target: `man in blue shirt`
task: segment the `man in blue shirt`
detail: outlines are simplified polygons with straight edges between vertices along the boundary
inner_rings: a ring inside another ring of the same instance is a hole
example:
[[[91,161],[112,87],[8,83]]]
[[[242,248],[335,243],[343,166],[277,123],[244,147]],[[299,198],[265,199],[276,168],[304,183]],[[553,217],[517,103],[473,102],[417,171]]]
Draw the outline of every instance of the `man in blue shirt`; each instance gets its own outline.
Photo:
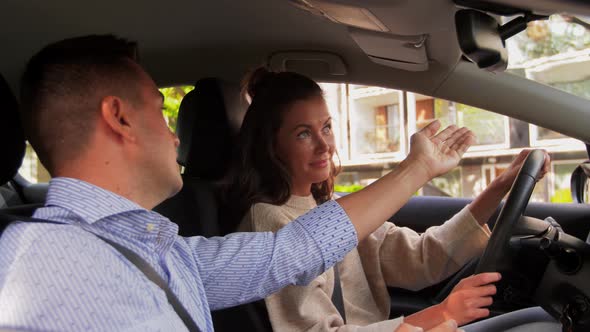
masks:
[[[276,233],[240,233],[221,238],[179,237],[177,225],[150,209],[178,191],[183,185],[176,162],[177,137],[169,131],[161,112],[163,99],[152,79],[135,61],[135,44],[110,36],[87,36],[57,42],[43,49],[30,60],[23,76],[21,100],[24,125],[30,142],[52,176],[45,207],[36,211],[34,217],[57,221],[57,224],[17,222],[9,226],[0,239],[0,327],[40,330],[122,330],[153,331],[186,330],[185,325],[170,305],[164,292],[118,251],[98,236],[128,248],[145,260],[167,284],[202,332],[213,330],[210,311],[260,299],[289,284],[305,284],[333,265],[402,206],[409,197],[428,180],[453,168],[473,141],[473,135],[465,128],[450,127],[436,134],[441,124],[435,122],[413,136],[411,154],[397,169],[359,193],[323,204]]]

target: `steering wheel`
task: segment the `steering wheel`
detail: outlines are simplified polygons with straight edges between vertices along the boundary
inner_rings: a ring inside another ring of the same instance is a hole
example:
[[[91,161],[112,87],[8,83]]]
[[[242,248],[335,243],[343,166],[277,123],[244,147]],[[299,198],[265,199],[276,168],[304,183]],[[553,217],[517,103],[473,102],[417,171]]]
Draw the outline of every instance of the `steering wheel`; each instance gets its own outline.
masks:
[[[492,233],[482,257],[478,260],[473,260],[461,269],[444,287],[435,297],[435,302],[440,302],[445,299],[460,280],[473,274],[475,269],[475,274],[485,272],[495,272],[501,270],[511,270],[511,264],[509,242],[518,221],[523,214],[535,186],[538,177],[544,165],[544,153],[540,150],[533,150],[529,154],[513,183],[512,187],[503,207],[499,214],[494,227]],[[473,268],[476,263],[477,267]]]
[[[483,254],[476,269],[475,273],[490,272],[495,272],[499,270],[506,270],[510,269],[510,260],[509,241],[513,233],[516,224],[523,214],[535,186],[538,177],[544,165],[544,153],[540,150],[534,150],[530,152],[522,166],[513,184],[507,199],[497,219],[490,238]]]

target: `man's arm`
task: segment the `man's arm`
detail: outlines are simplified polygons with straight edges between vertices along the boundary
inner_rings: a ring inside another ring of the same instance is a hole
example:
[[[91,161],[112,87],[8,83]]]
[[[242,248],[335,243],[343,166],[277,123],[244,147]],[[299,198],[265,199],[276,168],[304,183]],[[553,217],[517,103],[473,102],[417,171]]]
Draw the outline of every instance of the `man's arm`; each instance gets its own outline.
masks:
[[[183,327],[183,323],[172,310],[162,310],[168,306],[167,298],[158,287],[146,278],[123,256],[99,238],[77,226],[22,222],[11,224],[4,232],[0,246],[0,250],[9,265],[0,265],[0,326],[29,331],[118,331],[130,329],[140,329],[147,322],[164,330],[173,330]]]
[[[276,233],[239,233],[207,239],[200,237],[185,238],[198,265],[199,272],[212,310],[233,306],[263,298],[288,285],[305,285],[340,260],[357,245],[357,235],[355,229],[342,208],[334,201],[329,201],[303,215],[287,225]]]

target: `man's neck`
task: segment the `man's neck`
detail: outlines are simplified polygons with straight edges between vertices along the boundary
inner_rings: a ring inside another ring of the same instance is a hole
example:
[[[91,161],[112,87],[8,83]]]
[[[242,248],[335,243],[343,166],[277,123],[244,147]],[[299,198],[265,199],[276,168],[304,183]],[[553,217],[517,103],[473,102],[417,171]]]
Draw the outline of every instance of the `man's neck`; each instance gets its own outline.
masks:
[[[114,165],[114,163],[91,163],[77,162],[72,164],[77,166],[72,168],[66,168],[55,172],[55,176],[79,179],[114,193],[127,199],[134,202],[145,209],[150,210],[163,200],[160,198],[151,197],[154,191],[143,188],[138,176],[137,172],[130,172],[134,167],[118,165]]]

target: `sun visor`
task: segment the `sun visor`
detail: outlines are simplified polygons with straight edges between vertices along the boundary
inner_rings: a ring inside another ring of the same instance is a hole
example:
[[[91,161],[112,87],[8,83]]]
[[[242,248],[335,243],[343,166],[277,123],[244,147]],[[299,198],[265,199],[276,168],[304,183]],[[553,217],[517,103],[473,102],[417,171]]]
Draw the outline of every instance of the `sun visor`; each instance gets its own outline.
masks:
[[[311,75],[311,73],[322,73],[328,76],[342,76],[347,74],[347,68],[344,62],[340,56],[328,52],[314,51],[293,51],[289,52],[277,52],[271,55],[268,60],[268,66],[274,71],[292,71]]]
[[[396,35],[371,31],[349,27],[349,34],[357,44],[369,57],[374,62],[383,65],[410,71],[426,71],[428,68],[428,61],[425,44],[426,39],[426,35],[406,36]]]
[[[348,5],[336,2],[333,0],[289,0],[293,5],[310,13],[330,20],[336,23],[376,31],[388,32],[389,30],[370,10],[359,5]]]

